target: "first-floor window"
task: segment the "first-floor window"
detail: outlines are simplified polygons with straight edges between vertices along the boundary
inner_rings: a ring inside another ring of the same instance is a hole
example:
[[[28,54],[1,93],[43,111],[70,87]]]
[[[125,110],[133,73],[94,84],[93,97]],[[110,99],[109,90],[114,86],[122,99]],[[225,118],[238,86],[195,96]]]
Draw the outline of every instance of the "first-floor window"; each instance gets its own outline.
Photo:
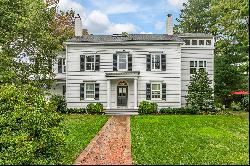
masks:
[[[195,74],[197,70],[205,70],[206,68],[206,61],[190,61],[190,74]]]
[[[86,83],[86,92],[85,90],[86,94],[86,98],[89,99],[94,99],[95,97],[95,84]]]
[[[161,97],[161,84],[159,83],[152,83],[151,86],[152,84],[151,93],[152,99],[160,99]]]

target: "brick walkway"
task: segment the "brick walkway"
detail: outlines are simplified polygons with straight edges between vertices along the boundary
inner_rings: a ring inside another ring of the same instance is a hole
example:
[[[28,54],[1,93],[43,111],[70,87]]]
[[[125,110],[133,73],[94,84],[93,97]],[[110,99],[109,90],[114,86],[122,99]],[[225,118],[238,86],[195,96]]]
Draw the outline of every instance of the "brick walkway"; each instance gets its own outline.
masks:
[[[92,140],[90,144],[84,149],[74,163],[74,165],[132,165],[131,151],[130,126],[130,117],[128,116],[112,116],[108,121],[98,133]]]

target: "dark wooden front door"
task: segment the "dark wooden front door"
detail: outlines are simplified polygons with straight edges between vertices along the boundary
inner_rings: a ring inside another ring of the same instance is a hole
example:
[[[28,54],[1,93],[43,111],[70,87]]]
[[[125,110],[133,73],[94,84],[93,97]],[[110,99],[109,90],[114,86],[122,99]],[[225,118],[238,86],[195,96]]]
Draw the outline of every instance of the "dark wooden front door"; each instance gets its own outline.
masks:
[[[117,86],[117,106],[127,106],[128,96],[128,86]]]

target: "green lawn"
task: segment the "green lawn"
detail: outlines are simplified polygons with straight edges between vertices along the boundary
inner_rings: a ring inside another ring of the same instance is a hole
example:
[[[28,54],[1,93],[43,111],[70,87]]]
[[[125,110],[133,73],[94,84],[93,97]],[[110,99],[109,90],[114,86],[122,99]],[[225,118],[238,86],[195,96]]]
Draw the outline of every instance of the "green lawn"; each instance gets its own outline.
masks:
[[[81,151],[83,149],[88,145],[91,140],[97,133],[102,127],[108,119],[108,117],[103,115],[85,115],[74,114],[70,115],[64,115],[65,119],[63,123],[68,132],[68,133],[65,139],[66,143],[66,147],[62,150],[64,155],[63,162],[65,164],[72,164]]]
[[[135,116],[131,117],[132,150],[133,164],[159,164],[167,165],[195,164],[193,165],[202,164],[249,164],[249,126],[248,113],[242,116],[236,115],[171,115]]]

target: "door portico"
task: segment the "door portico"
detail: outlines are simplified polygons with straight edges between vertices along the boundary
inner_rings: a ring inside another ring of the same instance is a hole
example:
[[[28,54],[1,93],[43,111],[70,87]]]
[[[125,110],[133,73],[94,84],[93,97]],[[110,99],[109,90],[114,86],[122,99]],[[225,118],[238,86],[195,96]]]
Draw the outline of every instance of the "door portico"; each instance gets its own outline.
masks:
[[[138,93],[137,89],[138,85],[139,72],[134,72],[136,71],[130,72],[106,72],[107,84],[107,105],[106,109],[119,109],[123,108],[134,109],[138,109]]]

